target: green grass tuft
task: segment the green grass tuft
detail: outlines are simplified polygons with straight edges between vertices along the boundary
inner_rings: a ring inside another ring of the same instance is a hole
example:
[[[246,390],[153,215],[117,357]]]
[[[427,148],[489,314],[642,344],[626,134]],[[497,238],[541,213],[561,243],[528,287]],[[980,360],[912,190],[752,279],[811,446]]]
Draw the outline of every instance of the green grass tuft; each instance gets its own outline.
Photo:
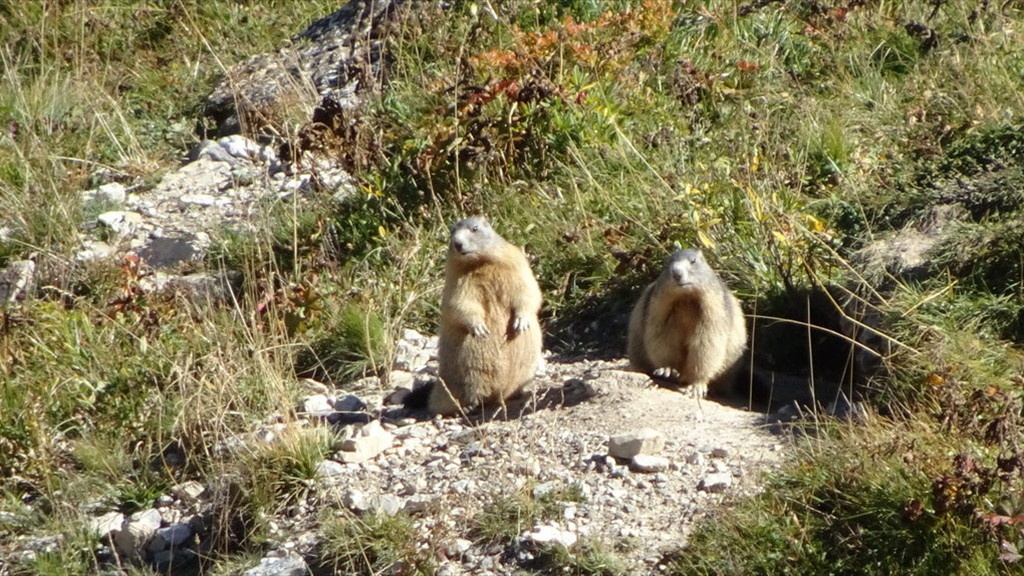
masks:
[[[418,535],[411,518],[402,514],[391,516],[381,515],[355,516],[345,513],[326,512],[321,521],[321,528],[326,541],[323,547],[323,565],[336,572],[364,575],[395,572],[406,574],[433,574],[436,567],[429,551],[417,547]]]

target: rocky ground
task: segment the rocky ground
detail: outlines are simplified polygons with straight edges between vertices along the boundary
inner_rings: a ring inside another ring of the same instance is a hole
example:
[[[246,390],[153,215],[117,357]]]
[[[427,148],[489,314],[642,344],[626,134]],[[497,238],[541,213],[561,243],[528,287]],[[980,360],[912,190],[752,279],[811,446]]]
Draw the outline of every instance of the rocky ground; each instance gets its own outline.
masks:
[[[429,380],[434,372],[436,340],[407,331],[397,364],[409,369],[391,372],[392,393],[375,378],[355,382],[350,391],[332,390],[309,380],[310,394],[295,408],[299,418],[287,422],[272,416],[260,430],[222,442],[213,451],[225,457],[285,438],[292,427],[333,426],[344,439],[330,457],[321,462],[304,500],[292,504],[271,521],[271,540],[266,557],[245,574],[302,574],[317,565],[322,536],[317,527],[324,511],[393,515],[403,511],[414,518],[420,546],[438,560],[438,574],[509,574],[529,567],[539,549],[552,545],[571,546],[578,541],[603,542],[628,564],[628,574],[658,573],[663,558],[683,545],[695,519],[713,512],[725,498],[756,490],[760,471],[780,463],[786,440],[772,430],[763,414],[712,400],[699,400],[686,393],[654,386],[646,376],[628,371],[626,361],[563,361],[553,357],[532,386],[504,409],[445,419],[410,413],[397,404],[415,382]],[[161,571],[193,568],[209,535],[224,486],[187,482],[156,499],[153,507],[126,518],[117,512],[95,517],[91,525],[106,545],[99,556],[111,560],[136,558]],[[559,517],[520,527],[520,537],[511,544],[482,541],[472,529],[474,519],[495,497],[524,493],[534,496],[555,495]],[[26,542],[19,555],[30,555],[42,542]]]
[[[628,371],[626,361],[551,361],[529,391],[504,409],[463,419],[411,419],[401,410],[381,408],[386,420],[382,428],[394,438],[374,460],[325,469],[325,484],[340,486],[342,503],[394,499],[393,506],[415,512],[423,534],[442,534],[443,574],[507,573],[529,558],[530,543],[551,541],[569,545],[581,538],[613,543],[632,542],[636,546],[627,553],[633,573],[655,572],[664,553],[681,546],[694,519],[711,511],[725,496],[756,489],[757,472],[780,461],[784,440],[771,432],[763,415],[713,401],[700,401],[688,394],[653,386],[646,376]],[[562,502],[562,518],[535,526],[523,526],[521,547],[511,552],[504,547],[473,544],[464,527],[495,494],[514,494],[523,488],[539,493],[572,488],[581,501]],[[430,374],[432,363],[414,368],[417,375]],[[400,371],[394,375],[400,382],[410,377]],[[400,398],[401,390],[383,401]]]

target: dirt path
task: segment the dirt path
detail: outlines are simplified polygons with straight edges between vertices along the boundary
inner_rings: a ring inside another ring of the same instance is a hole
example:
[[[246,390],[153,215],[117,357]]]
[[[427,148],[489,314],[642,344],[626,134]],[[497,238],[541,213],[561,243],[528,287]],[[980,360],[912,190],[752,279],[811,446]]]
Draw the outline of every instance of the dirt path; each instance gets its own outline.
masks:
[[[401,422],[393,429],[397,442],[370,466],[352,466],[355,477],[345,481],[373,499],[387,494],[402,500],[408,511],[410,501],[427,503],[413,515],[427,545],[433,546],[442,561],[441,574],[507,574],[529,566],[533,547],[528,535],[512,546],[483,543],[474,529],[480,513],[498,498],[533,492],[577,495],[559,503],[561,516],[520,527],[522,535],[540,529],[542,536],[567,543],[575,540],[600,543],[628,562],[628,574],[657,573],[660,560],[683,544],[695,520],[712,511],[726,497],[756,490],[760,471],[781,461],[785,440],[772,433],[761,414],[711,400],[698,400],[687,394],[653,386],[645,375],[626,371],[626,361],[549,362],[546,372],[523,397],[510,403],[506,413],[475,415],[472,421],[456,418]],[[645,429],[654,430],[664,438],[664,445],[649,454],[659,466],[650,471],[638,471],[629,461],[609,457],[608,438]]]

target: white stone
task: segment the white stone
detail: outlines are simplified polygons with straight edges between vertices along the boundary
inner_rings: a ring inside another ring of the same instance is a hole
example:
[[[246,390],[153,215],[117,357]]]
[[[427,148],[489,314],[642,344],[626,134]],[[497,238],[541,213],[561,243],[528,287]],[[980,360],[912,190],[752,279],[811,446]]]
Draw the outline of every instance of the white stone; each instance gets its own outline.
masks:
[[[428,363],[431,358],[431,354],[424,350],[423,346],[403,340],[398,342],[395,349],[395,358],[392,367],[394,370],[405,371],[414,371]]]
[[[155,509],[149,509],[132,515],[130,519],[114,537],[114,543],[121,552],[127,556],[132,557],[141,555],[144,549],[160,527],[162,520],[160,513]]]
[[[733,480],[731,473],[718,472],[707,475],[698,485],[698,489],[703,491],[715,493],[720,493],[732,486]]]
[[[459,558],[472,547],[472,541],[460,538],[455,538],[455,539],[447,543],[444,548],[445,554],[448,558]]]
[[[126,188],[123,184],[115,182],[104,184],[95,189],[95,198],[98,199],[117,203],[121,203],[125,201],[127,196],[127,192]]]
[[[636,431],[610,437],[608,441],[608,451],[611,456],[623,459],[631,459],[638,454],[655,454],[663,448],[665,439],[662,433],[652,429],[645,428]]]
[[[302,401],[300,411],[307,414],[320,414],[333,412],[334,408],[331,401],[327,396],[320,394],[316,394],[305,397]]]
[[[301,556],[293,553],[289,553],[281,557],[268,557],[261,559],[258,565],[249,569],[242,573],[243,576],[307,576],[310,572],[309,567]]]
[[[182,193],[196,193],[201,190],[219,190],[231,183],[231,163],[201,157],[197,160],[186,165],[178,170],[165,175],[161,181],[149,194],[155,197],[171,197],[178,196]]]
[[[219,139],[217,142],[227,153],[236,158],[250,158],[256,156],[260,153],[260,146],[255,142],[240,135],[232,135]]]
[[[265,146],[260,149],[258,157],[263,162],[271,165],[277,163],[278,159],[277,153],[273,147],[269,146]]]
[[[388,385],[394,388],[398,388],[402,387],[411,389],[415,383],[416,378],[414,374],[410,372],[401,370],[393,370],[389,373],[388,380]]]
[[[338,462],[331,460],[323,460],[316,465],[315,476],[317,478],[326,479],[344,475],[346,472],[346,467]]]
[[[97,218],[98,221],[118,234],[122,236],[126,236],[130,235],[139,227],[143,220],[142,216],[136,212],[116,211],[110,211],[100,214]]]
[[[656,473],[665,471],[669,468],[670,462],[668,458],[661,456],[655,456],[643,454],[635,455],[630,463],[630,471],[641,473]]]
[[[374,514],[392,516],[396,514],[403,509],[403,502],[398,498],[389,494],[374,495],[368,499],[368,511]]]
[[[534,487],[532,493],[534,498],[538,499],[552,493],[557,488],[558,484],[555,480],[538,484]]]
[[[108,258],[114,254],[114,248],[104,242],[98,241],[86,240],[82,242],[82,248],[76,253],[76,260],[80,262],[95,260],[99,260]]]
[[[121,530],[125,520],[124,515],[118,512],[111,512],[99,517],[91,519],[89,525],[91,531],[97,535],[101,539],[110,534],[116,535]]]
[[[369,498],[365,493],[357,489],[350,489],[342,496],[342,504],[347,508],[355,512],[362,513],[369,509]]]
[[[314,395],[322,395],[326,397],[330,391],[330,388],[325,384],[310,378],[304,378],[300,380],[300,384],[309,392]]]
[[[383,429],[378,421],[374,420],[366,424],[356,431],[354,436],[344,440],[341,445],[341,450],[337,455],[342,462],[349,463],[359,463],[371,459],[392,446],[394,442],[394,435]]]
[[[549,525],[541,525],[534,527],[532,531],[526,532],[521,536],[526,540],[541,545],[559,544],[567,548],[575,544],[578,539],[577,534]]]
[[[404,328],[402,334],[401,339],[407,341],[419,344],[421,344],[427,340],[421,333],[414,329],[408,328]]]
[[[211,206],[217,205],[218,199],[212,195],[208,194],[199,193],[195,194],[185,194],[179,197],[179,202],[184,205]]]
[[[114,182],[102,185],[97,188],[81,192],[80,197],[84,203],[99,201],[119,204],[125,202],[127,195],[126,187],[123,184]]]
[[[435,500],[435,497],[430,495],[413,495],[406,500],[402,510],[408,514],[418,514],[427,511],[433,504]]]
[[[203,160],[230,163],[234,163],[234,158],[217,142],[209,140],[205,140],[194,149],[193,156],[196,160]]]

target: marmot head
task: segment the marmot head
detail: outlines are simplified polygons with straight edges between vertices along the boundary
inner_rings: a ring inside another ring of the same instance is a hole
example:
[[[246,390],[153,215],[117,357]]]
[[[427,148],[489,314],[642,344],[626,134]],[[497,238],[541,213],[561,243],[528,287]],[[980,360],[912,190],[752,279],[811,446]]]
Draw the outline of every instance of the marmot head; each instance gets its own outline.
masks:
[[[451,230],[450,251],[462,257],[473,257],[492,244],[497,235],[483,217],[475,216],[461,220],[453,226]]]
[[[666,273],[670,275],[675,284],[681,288],[687,288],[699,284],[707,266],[701,251],[697,249],[676,249],[669,257],[666,262]]]

